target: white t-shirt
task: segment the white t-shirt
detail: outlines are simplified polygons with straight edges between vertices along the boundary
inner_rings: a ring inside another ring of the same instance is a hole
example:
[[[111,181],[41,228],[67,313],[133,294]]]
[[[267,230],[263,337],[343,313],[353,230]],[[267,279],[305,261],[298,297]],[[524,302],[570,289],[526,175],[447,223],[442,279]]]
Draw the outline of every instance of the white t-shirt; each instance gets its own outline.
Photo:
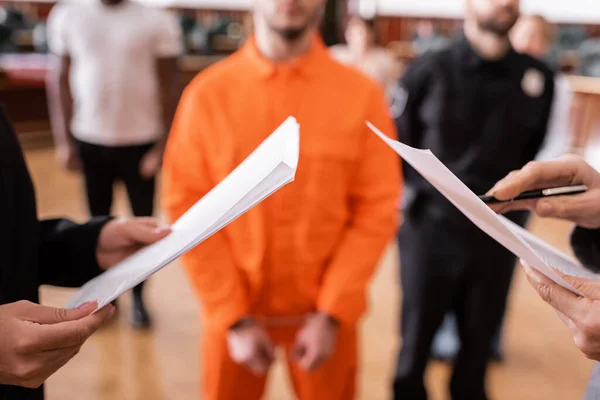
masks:
[[[161,10],[147,7],[129,0],[117,6],[107,6],[96,0],[92,2],[61,4],[55,6],[48,20],[49,47],[54,54],[71,58],[70,85],[74,103],[73,116],[70,126],[74,136],[80,140],[98,145],[113,146],[146,144],[158,140],[165,134],[160,99],[160,87],[157,69],[157,58],[177,57],[182,51],[181,31],[175,17]]]

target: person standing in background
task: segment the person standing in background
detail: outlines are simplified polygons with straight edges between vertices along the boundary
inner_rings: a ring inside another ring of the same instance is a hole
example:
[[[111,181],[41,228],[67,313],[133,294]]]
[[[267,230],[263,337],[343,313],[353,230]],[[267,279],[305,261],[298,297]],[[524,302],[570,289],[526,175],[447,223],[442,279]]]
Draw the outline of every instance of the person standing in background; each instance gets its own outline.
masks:
[[[557,70],[555,77],[555,91],[551,115],[548,128],[548,133],[542,149],[536,158],[540,160],[550,160],[571,151],[571,140],[573,136],[572,122],[574,102],[574,95],[567,76]],[[516,51],[523,53],[540,60],[545,60],[556,40],[557,30],[547,19],[539,15],[524,15],[519,20],[511,32],[511,42]]]
[[[344,400],[354,398],[358,363],[358,323],[366,308],[366,287],[387,244],[392,240],[397,227],[396,202],[399,196],[400,163],[386,145],[367,128],[365,121],[370,121],[392,137],[397,136],[382,87],[368,77],[333,60],[317,32],[317,25],[325,0],[254,0],[254,34],[239,52],[205,70],[187,87],[182,97],[165,153],[163,192],[163,205],[173,221],[223,179],[291,114],[297,119],[301,128],[299,170],[294,181],[183,257],[184,267],[203,306],[203,398],[207,400],[256,400],[262,396],[276,346],[284,350],[297,397],[301,400]]]
[[[500,178],[535,158],[544,141],[554,92],[553,74],[542,62],[516,52],[511,46],[508,34],[519,17],[519,0],[467,0],[464,33],[443,50],[430,51],[413,63],[402,78],[394,99],[400,141],[410,146],[429,149],[475,193],[486,193]],[[406,165],[404,219],[399,236],[402,294],[402,342],[394,382],[394,399],[420,400],[427,399],[423,376],[430,354],[432,340],[446,312],[455,312],[462,343],[454,365],[450,391],[453,399],[486,400],[485,380],[492,339],[500,326],[516,259],[513,255],[475,226],[413,169]],[[522,226],[529,214],[523,212],[507,216]]]
[[[48,84],[53,131],[57,145],[57,155],[61,164],[70,171],[83,171],[89,209],[92,216],[109,215],[113,199],[113,184],[118,180],[124,181],[134,216],[151,216],[154,210],[155,178],[160,168],[164,148],[179,95],[177,58],[182,51],[181,33],[177,20],[165,12],[144,6],[130,0],[98,0],[93,2],[60,4],[53,9],[48,24],[50,50],[55,56],[55,64],[49,76]],[[144,328],[150,326],[150,317],[145,307],[140,283],[133,291],[133,307],[131,319],[134,327]]]
[[[555,77],[555,86],[552,110],[548,126],[548,131],[542,148],[535,158],[539,160],[550,160],[568,152],[570,148],[570,138],[573,101],[573,93],[569,85],[568,78],[563,74],[557,73]],[[544,17],[536,15],[522,15],[510,34],[511,43],[516,51],[528,55],[541,61],[546,59],[556,37],[556,29]],[[460,344],[455,315],[446,315],[443,324],[435,336],[432,348],[432,358],[440,360],[454,360],[459,350]],[[491,344],[491,359],[498,361],[503,359],[501,326],[496,333]]]
[[[0,400],[44,400],[44,381],[77,355],[83,343],[113,315],[115,309],[110,305],[95,313],[98,303],[87,303],[76,309],[63,309],[39,305],[39,286],[79,287],[145,246],[166,238],[171,229],[150,218],[112,219],[106,216],[95,218],[82,225],[76,224],[66,219],[38,220],[35,191],[18,138],[5,112],[0,109],[0,186],[1,190],[0,225],[0,353]]]
[[[349,21],[345,33],[347,45],[337,45],[330,48],[331,53],[334,58],[345,64],[354,66],[382,84],[386,91],[390,90],[396,83],[401,74],[402,68],[400,62],[397,61],[389,51],[384,48],[377,46],[374,20],[369,20],[354,16]]]

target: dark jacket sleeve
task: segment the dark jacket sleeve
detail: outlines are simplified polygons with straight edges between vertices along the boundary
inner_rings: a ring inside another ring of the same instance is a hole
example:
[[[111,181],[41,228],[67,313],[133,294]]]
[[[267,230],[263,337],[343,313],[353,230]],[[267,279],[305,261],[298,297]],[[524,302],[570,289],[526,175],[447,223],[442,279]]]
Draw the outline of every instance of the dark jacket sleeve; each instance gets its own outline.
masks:
[[[97,262],[96,248],[100,232],[104,225],[108,222],[109,218],[98,218],[83,225],[79,225],[67,220],[49,220],[40,222],[41,239],[39,259],[41,283],[55,286],[70,287],[79,287],[102,272]]]
[[[576,227],[571,234],[571,245],[576,256],[584,266],[585,266],[594,273],[600,273],[600,230],[592,230],[579,227]]]

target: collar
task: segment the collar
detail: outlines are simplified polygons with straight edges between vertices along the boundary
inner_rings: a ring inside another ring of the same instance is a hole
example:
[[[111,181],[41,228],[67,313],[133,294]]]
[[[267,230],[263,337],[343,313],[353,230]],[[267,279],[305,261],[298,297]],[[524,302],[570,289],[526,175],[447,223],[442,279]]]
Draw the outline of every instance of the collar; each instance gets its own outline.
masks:
[[[248,40],[242,49],[242,53],[248,60],[251,68],[263,79],[268,79],[274,76],[280,70],[288,70],[305,77],[310,78],[319,73],[322,69],[323,62],[328,56],[327,48],[319,36],[315,34],[312,39],[311,48],[306,54],[302,55],[291,61],[282,63],[277,63],[270,60],[261,54],[256,43],[254,35]]]
[[[487,65],[492,65],[504,68],[510,72],[520,72],[518,57],[518,54],[511,45],[507,54],[502,59],[491,61],[484,58],[476,52],[471,44],[463,33],[458,37],[459,56],[467,69],[479,69]]]

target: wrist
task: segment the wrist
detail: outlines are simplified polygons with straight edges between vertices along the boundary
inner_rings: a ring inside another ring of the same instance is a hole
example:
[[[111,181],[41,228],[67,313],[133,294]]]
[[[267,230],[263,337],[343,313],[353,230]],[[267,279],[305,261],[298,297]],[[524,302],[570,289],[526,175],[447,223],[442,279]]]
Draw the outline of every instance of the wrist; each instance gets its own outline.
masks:
[[[338,320],[326,313],[322,312],[316,312],[316,317],[321,319],[329,325],[334,328],[339,328],[340,324]]]
[[[229,326],[229,331],[232,332],[252,326],[256,324],[256,322],[251,317],[247,316],[246,316],[236,322],[230,327]]]

